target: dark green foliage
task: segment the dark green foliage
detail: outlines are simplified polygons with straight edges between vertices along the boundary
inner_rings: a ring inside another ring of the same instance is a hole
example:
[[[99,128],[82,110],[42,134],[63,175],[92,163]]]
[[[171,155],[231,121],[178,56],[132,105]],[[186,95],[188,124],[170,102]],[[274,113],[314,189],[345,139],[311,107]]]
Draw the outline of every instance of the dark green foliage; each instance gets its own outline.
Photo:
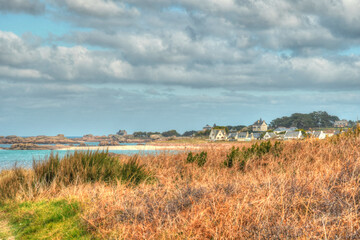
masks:
[[[175,130],[170,130],[162,133],[161,134],[162,136],[167,137],[172,137],[176,136],[177,137],[181,135]]]
[[[224,165],[229,168],[233,167],[235,163],[235,162],[239,162],[239,170],[244,171],[246,164],[250,159],[255,158],[259,158],[266,154],[270,153],[274,155],[275,157],[279,157],[281,152],[282,152],[282,147],[281,143],[277,141],[276,141],[273,146],[270,141],[266,141],[259,144],[257,143],[253,144],[250,148],[245,148],[244,146],[240,152],[239,148],[232,147],[232,148],[229,154],[228,153],[225,162],[224,160]]]
[[[28,190],[35,193],[40,185],[45,187],[53,184],[57,186],[65,186],[88,182],[94,182],[115,183],[119,182],[132,185],[136,185],[145,181],[155,180],[150,172],[146,170],[144,166],[139,164],[137,155],[133,156],[129,161],[123,163],[114,157],[109,155],[108,152],[90,151],[85,152],[81,151],[77,151],[62,158],[57,155],[51,154],[46,160],[37,162],[34,161],[32,170],[26,170],[15,168],[12,170],[0,172],[0,201],[8,199],[13,199],[20,190]]]
[[[193,163],[196,159],[193,155],[193,153],[191,152],[189,152],[186,160],[187,163]]]
[[[235,161],[239,159],[240,151],[240,149],[233,146],[230,153],[228,154],[227,155],[225,162],[224,160],[224,165],[229,168],[232,168],[235,162]]]
[[[213,129],[217,129],[222,130],[223,128],[226,132],[227,135],[229,132],[229,128],[224,126],[216,126],[214,127],[213,128]]]
[[[196,161],[198,166],[200,167],[204,166],[207,160],[207,152],[202,151],[197,157]]]
[[[128,161],[128,162],[123,164],[120,169],[120,179],[122,182],[129,183],[137,185],[142,182],[148,180],[153,180],[154,178],[145,168],[144,166],[139,164],[137,155],[135,155],[135,156]]]
[[[200,131],[195,133],[195,137],[203,137],[208,138],[210,134],[211,130],[208,130],[204,131]]]
[[[228,129],[236,131],[240,131],[246,127],[245,125],[232,126],[230,125],[225,127],[229,128]]]
[[[200,167],[204,166],[207,160],[207,152],[203,151],[202,152],[194,155],[193,154],[192,152],[189,152],[186,160],[187,163],[192,163],[196,162],[199,167]]]
[[[160,132],[145,132],[137,131],[139,132],[134,132],[133,135],[135,138],[149,138],[151,135],[160,134]]]
[[[282,126],[283,127],[295,127],[305,129],[320,127],[324,128],[329,127],[333,127],[334,122],[340,119],[337,116],[333,116],[324,111],[317,111],[307,114],[295,113],[293,114],[289,117],[285,117],[274,119],[270,124],[271,127],[274,128]]]
[[[33,167],[35,174],[35,181],[43,183],[50,184],[54,181],[66,185],[73,184],[79,182],[107,182],[105,183],[115,182],[119,180],[122,182],[129,182],[137,184],[145,180],[149,177],[149,173],[145,171],[144,167],[138,164],[137,156],[133,156],[128,163],[122,163],[115,158],[109,155],[108,152],[90,151],[85,152],[77,151],[72,154],[69,154],[62,159],[59,159],[58,155],[51,154],[47,161],[39,162],[34,162]]]
[[[193,130],[191,131],[187,131],[182,134],[182,136],[186,137],[190,137],[195,135],[195,134],[198,132]]]

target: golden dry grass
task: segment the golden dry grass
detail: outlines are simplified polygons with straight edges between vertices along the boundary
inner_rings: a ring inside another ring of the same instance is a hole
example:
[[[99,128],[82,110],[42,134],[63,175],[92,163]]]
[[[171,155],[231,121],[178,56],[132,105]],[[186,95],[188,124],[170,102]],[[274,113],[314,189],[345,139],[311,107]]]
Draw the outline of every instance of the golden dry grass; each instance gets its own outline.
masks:
[[[289,141],[283,143],[283,151],[279,156],[269,153],[259,157],[255,156],[248,161],[242,172],[236,164],[233,168],[226,168],[223,163],[232,145],[244,146],[244,144],[214,144],[203,146],[202,150],[208,152],[208,159],[204,167],[199,167],[194,163],[186,163],[187,154],[160,154],[156,156],[142,156],[138,161],[155,174],[157,181],[151,184],[143,183],[136,187],[130,187],[121,184],[109,185],[98,183],[72,185],[65,188],[55,186],[42,189],[36,196],[23,193],[17,195],[18,201],[39,198],[75,198],[86,204],[83,218],[89,230],[99,237],[106,239],[360,239],[359,207],[360,201],[360,140],[353,134],[348,136],[324,140]],[[118,156],[121,161],[129,158],[125,156]]]

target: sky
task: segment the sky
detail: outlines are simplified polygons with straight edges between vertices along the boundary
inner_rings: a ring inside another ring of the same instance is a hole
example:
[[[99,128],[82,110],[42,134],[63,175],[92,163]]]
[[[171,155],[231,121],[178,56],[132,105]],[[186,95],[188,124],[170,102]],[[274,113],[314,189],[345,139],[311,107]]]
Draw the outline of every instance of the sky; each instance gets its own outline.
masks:
[[[297,112],[304,113],[321,110],[345,119],[356,120],[360,112],[360,1],[354,0],[134,0],[0,0],[0,136],[13,135],[27,136],[64,134],[71,136],[79,136],[90,133],[98,135],[114,134],[120,129],[125,129],[130,133],[135,131],[198,130],[207,124],[228,125],[249,125],[261,118],[268,121]]]

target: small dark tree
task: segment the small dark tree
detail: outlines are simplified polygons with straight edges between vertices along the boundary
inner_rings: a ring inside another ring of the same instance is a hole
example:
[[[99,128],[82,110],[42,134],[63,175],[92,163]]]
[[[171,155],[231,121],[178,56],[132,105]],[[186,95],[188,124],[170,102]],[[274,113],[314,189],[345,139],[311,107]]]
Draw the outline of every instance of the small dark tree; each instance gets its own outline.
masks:
[[[176,136],[176,137],[181,135],[175,130],[171,130],[169,131],[163,132],[161,135],[165,137],[172,137]]]

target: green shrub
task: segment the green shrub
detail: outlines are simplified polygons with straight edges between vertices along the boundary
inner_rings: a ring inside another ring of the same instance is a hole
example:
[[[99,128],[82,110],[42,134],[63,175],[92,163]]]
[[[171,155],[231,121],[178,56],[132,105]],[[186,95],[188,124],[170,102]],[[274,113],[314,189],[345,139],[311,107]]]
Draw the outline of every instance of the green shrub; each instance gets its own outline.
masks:
[[[125,163],[121,166],[120,173],[120,179],[122,182],[135,184],[136,185],[144,181],[151,180],[155,179],[154,178],[150,172],[146,170],[144,166],[139,164],[138,161],[138,156],[136,155],[130,159],[127,163]]]
[[[230,168],[232,168],[234,164],[239,158],[240,153],[240,149],[233,146],[230,153],[228,155],[227,153],[226,159],[223,164],[227,167]]]
[[[33,167],[35,174],[36,181],[47,184],[53,183],[54,181],[65,185],[74,184],[84,182],[101,182],[110,183],[119,180],[122,182],[129,182],[137,184],[149,178],[151,174],[144,169],[146,168],[138,163],[138,156],[134,156],[127,163],[123,163],[111,156],[105,151],[101,152],[97,151],[90,151],[84,152],[80,151],[76,151],[72,154],[67,154],[64,158],[60,159],[57,155],[51,155],[47,161],[39,162],[34,162]]]
[[[129,161],[123,163],[114,157],[109,155],[108,152],[90,151],[76,151],[73,153],[69,153],[61,159],[57,154],[51,154],[45,161],[33,161],[33,170],[25,170],[16,168],[6,171],[0,172],[0,201],[15,198],[19,191],[28,191],[35,194],[40,187],[47,187],[53,184],[57,186],[64,186],[73,185],[81,183],[92,182],[117,183],[118,182],[136,185],[142,182],[147,181],[154,180],[152,173],[146,170],[145,166],[139,164],[137,155],[133,156]]]
[[[282,151],[282,146],[281,142],[276,141],[273,146],[270,141],[265,141],[267,142],[261,142],[260,145],[257,143],[253,144],[250,148],[245,148],[244,146],[240,152],[239,148],[232,147],[232,148],[229,154],[228,153],[225,162],[224,160],[224,165],[229,168],[233,167],[235,163],[235,162],[239,162],[239,169],[244,172],[246,164],[251,158],[259,158],[266,154],[271,153],[276,157],[279,157]]]
[[[191,152],[189,152],[186,160],[187,163],[193,163],[196,159],[193,155],[193,153]]]
[[[199,155],[197,154],[198,155],[196,161],[198,166],[200,167],[204,166],[207,160],[207,152],[202,151]]]
[[[203,151],[202,152],[194,155],[193,154],[192,152],[189,152],[186,160],[187,163],[192,163],[196,162],[199,167],[200,167],[204,166],[207,161],[207,152]]]

